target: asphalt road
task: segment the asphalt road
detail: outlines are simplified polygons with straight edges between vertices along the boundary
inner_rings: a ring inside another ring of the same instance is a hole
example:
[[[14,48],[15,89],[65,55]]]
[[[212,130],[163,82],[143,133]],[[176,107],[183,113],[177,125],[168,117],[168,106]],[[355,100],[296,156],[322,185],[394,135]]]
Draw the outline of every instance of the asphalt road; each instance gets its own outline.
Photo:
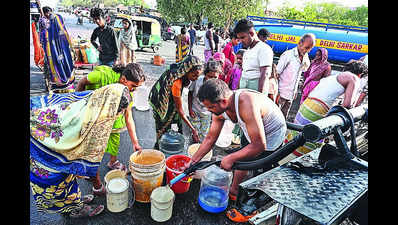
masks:
[[[50,214],[37,212],[33,197],[30,194],[30,224],[34,225],[57,224],[99,224],[121,224],[125,225],[130,224],[158,224],[150,216],[150,203],[145,204],[143,203],[135,202],[132,207],[120,213],[112,213],[106,209],[101,215],[87,219],[72,219],[63,217],[57,214]],[[200,180],[194,180],[191,184],[189,192],[177,195],[173,207],[173,215],[171,219],[163,224],[234,224],[226,217],[224,213],[216,214],[210,214],[201,209],[197,202],[200,185]],[[142,51],[137,51],[137,62],[141,64],[147,76],[147,80],[144,85],[149,89],[169,64],[175,62],[175,45],[173,41],[162,42],[162,46],[158,53],[165,58],[166,62],[164,66],[156,66],[150,63],[154,55],[151,49],[145,49]],[[155,125],[151,109],[143,112],[133,108],[133,115],[140,145],[144,148],[153,148],[155,141]],[[30,96],[46,94],[43,76],[43,73],[34,65],[34,49],[32,43],[31,39],[30,58],[31,58],[30,69]],[[88,39],[96,25],[88,23],[86,19],[83,25],[76,25],[76,16],[64,14],[61,14],[64,18],[67,30],[74,39],[78,36]],[[133,149],[128,133],[126,131],[121,134],[121,140],[118,158],[123,164],[128,165],[128,161]],[[110,154],[105,154],[99,169],[100,173],[102,179],[109,170],[106,165],[110,158]],[[79,180],[78,182],[83,195],[91,192],[92,184],[84,180]],[[203,46],[194,46],[194,54],[203,59]],[[106,207],[106,197],[96,197],[93,203],[104,204]],[[77,76],[76,82],[90,70],[83,70],[83,74]],[[186,146],[188,146],[188,138],[186,138]],[[131,183],[131,176],[128,177]]]

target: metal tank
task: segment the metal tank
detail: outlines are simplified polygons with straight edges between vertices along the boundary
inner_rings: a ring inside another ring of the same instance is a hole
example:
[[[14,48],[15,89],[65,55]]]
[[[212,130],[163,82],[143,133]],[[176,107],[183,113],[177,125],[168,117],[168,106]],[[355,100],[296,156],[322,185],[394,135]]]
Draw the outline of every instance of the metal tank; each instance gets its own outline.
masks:
[[[345,63],[352,59],[357,60],[368,54],[368,27],[349,26],[333,24],[312,22],[274,18],[252,16],[248,16],[247,19],[253,21],[255,30],[258,32],[261,28],[266,28],[271,34],[267,41],[267,42],[272,48],[275,54],[281,54],[288,49],[296,47],[301,36],[306,33],[313,33],[316,38],[316,46],[310,51],[309,56],[313,58],[318,48],[322,47],[328,49],[328,60],[338,63]]]

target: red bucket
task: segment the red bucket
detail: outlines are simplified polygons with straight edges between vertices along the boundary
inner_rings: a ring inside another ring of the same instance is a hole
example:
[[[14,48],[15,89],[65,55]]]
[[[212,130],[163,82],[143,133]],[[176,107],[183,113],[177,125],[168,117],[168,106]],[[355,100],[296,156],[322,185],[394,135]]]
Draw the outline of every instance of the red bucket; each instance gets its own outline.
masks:
[[[171,155],[173,156],[169,156],[166,160],[166,180],[168,184],[173,178],[174,178],[179,175],[183,172],[184,165],[190,161],[190,157],[189,157],[185,155]],[[192,181],[192,176],[190,176],[182,179],[174,184],[171,188],[175,193],[184,193],[188,191],[190,186],[190,182]]]

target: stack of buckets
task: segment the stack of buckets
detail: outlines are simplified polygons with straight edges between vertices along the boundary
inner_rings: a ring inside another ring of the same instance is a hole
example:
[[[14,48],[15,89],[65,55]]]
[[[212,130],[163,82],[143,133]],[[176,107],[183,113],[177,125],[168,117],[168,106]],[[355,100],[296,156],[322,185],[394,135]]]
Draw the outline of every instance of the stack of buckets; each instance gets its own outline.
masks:
[[[187,192],[189,189],[192,176],[186,177],[177,182],[170,188],[167,186],[161,186],[163,182],[164,171],[166,171],[166,180],[167,184],[174,178],[183,173],[185,164],[189,162],[191,158],[185,155],[171,155],[166,160],[165,154],[158,150],[152,149],[143,149],[143,150],[135,152],[130,156],[129,167],[133,180],[133,184],[135,197],[135,201],[143,203],[147,203],[151,202],[151,218],[158,222],[164,222],[171,218],[172,208],[175,197],[174,193],[178,194]]]
[[[145,203],[149,203],[151,194],[154,189],[162,185],[165,167],[165,157],[163,153],[157,150],[151,149],[142,149],[144,150],[134,152],[130,157],[129,166],[133,180],[133,183],[135,195],[135,200],[139,202]]]

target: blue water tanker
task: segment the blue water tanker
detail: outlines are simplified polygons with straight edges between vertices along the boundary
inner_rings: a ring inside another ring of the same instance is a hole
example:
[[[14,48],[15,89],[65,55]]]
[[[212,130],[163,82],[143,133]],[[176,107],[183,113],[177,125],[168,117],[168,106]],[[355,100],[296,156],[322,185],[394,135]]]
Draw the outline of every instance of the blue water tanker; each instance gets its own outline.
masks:
[[[313,58],[318,48],[322,47],[328,49],[328,60],[338,63],[345,63],[352,59],[357,60],[368,54],[368,27],[349,26],[324,23],[310,22],[295,20],[252,16],[248,16],[247,19],[253,21],[255,30],[258,32],[262,28],[266,28],[271,34],[267,41],[267,42],[272,48],[275,54],[281,54],[288,49],[296,47],[301,36],[306,33],[313,33],[316,38],[316,44],[309,54],[310,58]]]

